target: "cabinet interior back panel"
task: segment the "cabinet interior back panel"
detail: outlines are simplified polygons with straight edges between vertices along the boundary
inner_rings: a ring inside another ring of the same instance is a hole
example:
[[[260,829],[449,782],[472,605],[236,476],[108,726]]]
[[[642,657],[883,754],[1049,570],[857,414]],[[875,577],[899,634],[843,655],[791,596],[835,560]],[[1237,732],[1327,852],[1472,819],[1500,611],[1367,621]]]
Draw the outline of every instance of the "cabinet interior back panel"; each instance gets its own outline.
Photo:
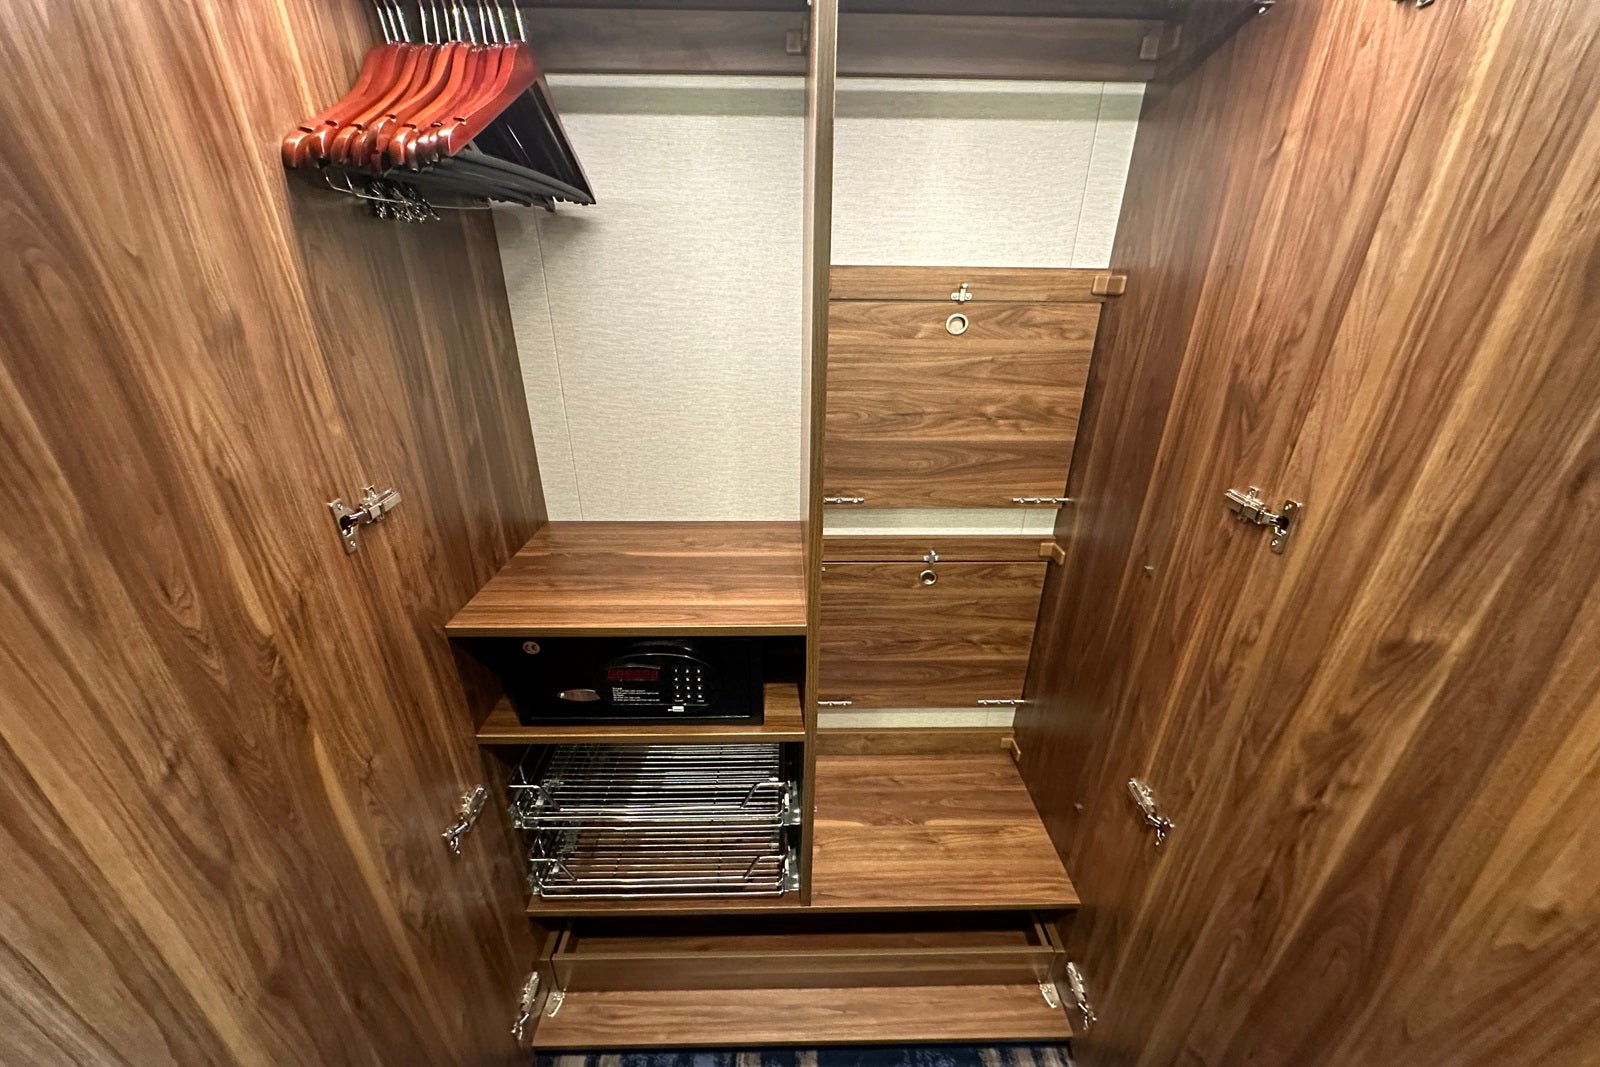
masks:
[[[549,512],[555,520],[793,520],[804,515],[801,347],[803,81],[793,78],[574,75],[551,78],[554,97],[600,202],[592,208],[496,209],[497,230]],[[840,85],[834,233],[835,262],[917,265],[1107,266],[1139,104],[1140,87],[1116,84],[849,80]]]

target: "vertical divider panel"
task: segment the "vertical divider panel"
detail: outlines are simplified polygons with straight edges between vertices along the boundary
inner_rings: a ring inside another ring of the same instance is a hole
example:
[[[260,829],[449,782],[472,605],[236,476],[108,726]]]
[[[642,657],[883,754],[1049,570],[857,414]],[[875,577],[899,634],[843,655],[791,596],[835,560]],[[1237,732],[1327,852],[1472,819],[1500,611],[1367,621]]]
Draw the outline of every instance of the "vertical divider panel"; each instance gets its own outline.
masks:
[[[815,637],[819,622],[823,523],[821,496],[823,470],[821,449],[825,406],[828,307],[831,260],[835,95],[837,66],[838,0],[811,0],[805,147],[805,245],[803,337],[803,443],[808,467],[805,546],[807,639],[803,706],[807,737],[804,759],[802,843],[802,903],[810,903],[814,821],[814,774],[817,733],[818,655]]]

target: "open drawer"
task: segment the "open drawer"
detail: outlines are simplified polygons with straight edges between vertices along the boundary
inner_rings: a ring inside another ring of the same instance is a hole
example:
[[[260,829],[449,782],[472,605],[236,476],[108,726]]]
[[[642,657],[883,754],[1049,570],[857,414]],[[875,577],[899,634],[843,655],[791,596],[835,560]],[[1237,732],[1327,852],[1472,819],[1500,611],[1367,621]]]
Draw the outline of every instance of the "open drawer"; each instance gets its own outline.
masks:
[[[1013,1041],[1061,1042],[1072,1036],[1056,983],[1064,964],[1058,939],[1050,925],[1028,912],[732,917],[658,920],[577,918],[552,933],[540,970],[551,992],[534,1030],[533,1045],[542,1049],[809,1046],[840,1044]]]
[[[565,990],[794,988],[915,985],[1039,983],[1055,979],[1061,953],[1052,930],[1031,913],[1000,913],[929,915],[701,917],[673,921],[599,918],[572,919],[556,934],[549,962],[557,988]]]

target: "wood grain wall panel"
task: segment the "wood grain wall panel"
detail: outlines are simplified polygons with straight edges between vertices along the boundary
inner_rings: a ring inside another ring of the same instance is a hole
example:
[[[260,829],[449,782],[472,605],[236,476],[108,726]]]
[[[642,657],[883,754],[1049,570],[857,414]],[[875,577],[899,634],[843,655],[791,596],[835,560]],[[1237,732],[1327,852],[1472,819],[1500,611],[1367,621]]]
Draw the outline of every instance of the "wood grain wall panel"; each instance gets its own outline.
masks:
[[[1566,1],[1423,8],[1334,1],[1274,8],[1176,88],[1147,97],[1115,261],[1130,272],[1130,293],[1107,317],[1061,538],[1070,556],[1047,590],[1027,707],[1016,719],[1025,776],[1085,898],[1069,950],[1088,970],[1102,1024],[1077,1050],[1087,1064],[1581,1064],[1600,1057],[1600,1009],[1586,991],[1600,978],[1594,825],[1571,814],[1595,799],[1600,690],[1593,473],[1600,456],[1600,330],[1592,314],[1600,178],[1600,9]],[[1231,481],[1306,500],[1305,520],[1282,557],[1225,514],[1219,494]],[[1131,774],[1149,779],[1178,830],[1160,854],[1131,815],[1124,784]],[[1513,507],[1534,470],[1543,491]]]
[[[1058,497],[1065,485],[1099,313],[1094,304],[1043,304],[969,305],[961,312],[971,323],[964,335],[951,335],[945,321],[956,309],[953,303],[835,301],[830,305],[827,426],[824,444],[824,494],[863,498],[870,507],[1005,506],[1016,497]]]
[[[828,563],[822,572],[819,650],[819,698],[825,701],[850,700],[857,708],[970,707],[982,699],[1007,699],[1020,695],[1046,563],[969,563],[932,565],[917,563]],[[931,568],[938,576],[934,585],[922,585],[919,575]]]
[[[505,1027],[517,976],[536,951],[520,913],[508,826],[492,805],[456,862],[438,841],[463,789],[486,777],[472,738],[475,687],[464,686],[441,625],[539,523],[539,487],[489,219],[464,213],[422,228],[379,223],[360,205],[285,178],[276,151],[283,130],[345,91],[372,32],[357,5],[202,3],[173,8],[117,2],[8,6],[0,16],[0,117],[29,136],[7,140],[0,163],[12,253],[0,267],[0,424],[6,457],[0,490],[0,845],[10,860],[0,894],[0,1059],[9,1064],[498,1063],[514,1055]],[[401,489],[403,508],[346,557],[324,504],[371,481]]]

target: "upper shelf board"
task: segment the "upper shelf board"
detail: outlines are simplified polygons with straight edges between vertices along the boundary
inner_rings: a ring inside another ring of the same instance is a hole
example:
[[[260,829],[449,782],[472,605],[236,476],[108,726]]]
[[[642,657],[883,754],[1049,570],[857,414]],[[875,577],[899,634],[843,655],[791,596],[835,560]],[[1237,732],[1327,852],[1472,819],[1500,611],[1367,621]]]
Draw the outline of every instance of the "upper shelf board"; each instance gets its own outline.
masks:
[[[445,627],[450,636],[605,636],[804,635],[806,628],[801,523],[739,522],[556,522],[545,525]]]

